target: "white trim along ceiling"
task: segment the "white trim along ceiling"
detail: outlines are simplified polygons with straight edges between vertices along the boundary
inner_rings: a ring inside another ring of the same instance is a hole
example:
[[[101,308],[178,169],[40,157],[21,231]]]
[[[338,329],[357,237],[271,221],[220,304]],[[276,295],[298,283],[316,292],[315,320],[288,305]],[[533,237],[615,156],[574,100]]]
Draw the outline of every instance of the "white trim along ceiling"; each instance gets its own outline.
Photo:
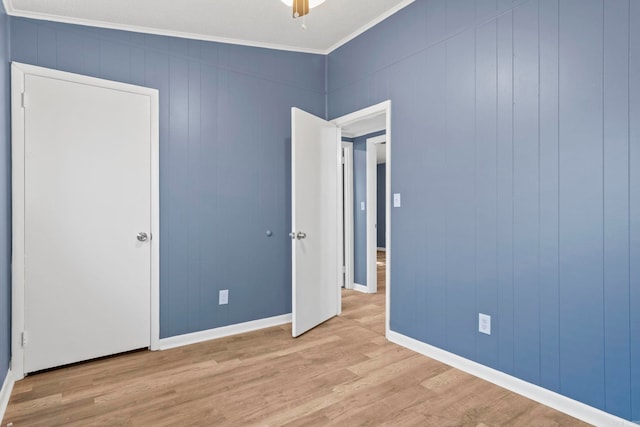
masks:
[[[168,0],[2,0],[8,14],[13,16],[136,32],[283,50],[320,54],[328,54],[413,2],[415,0],[328,0],[315,8],[304,18],[293,19],[291,10],[280,0],[186,0],[179,1]]]

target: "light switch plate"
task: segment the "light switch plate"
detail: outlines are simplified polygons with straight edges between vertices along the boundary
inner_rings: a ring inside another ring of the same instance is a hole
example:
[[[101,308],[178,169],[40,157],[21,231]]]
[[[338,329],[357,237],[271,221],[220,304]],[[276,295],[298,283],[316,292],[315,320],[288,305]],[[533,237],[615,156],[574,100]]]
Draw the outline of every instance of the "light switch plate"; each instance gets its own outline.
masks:
[[[219,305],[224,305],[228,304],[228,290],[220,290],[219,293]]]
[[[393,196],[393,206],[396,207],[401,207],[401,197],[400,193],[394,193]]]
[[[360,207],[361,211],[364,211],[365,209],[365,203],[366,202],[362,201]]]

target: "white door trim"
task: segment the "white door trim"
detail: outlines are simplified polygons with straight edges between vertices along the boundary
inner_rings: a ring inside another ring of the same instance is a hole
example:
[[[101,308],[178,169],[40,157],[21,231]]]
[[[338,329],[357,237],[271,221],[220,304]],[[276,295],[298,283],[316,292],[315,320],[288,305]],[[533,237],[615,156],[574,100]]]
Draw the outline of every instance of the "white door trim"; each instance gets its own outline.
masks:
[[[15,381],[24,378],[24,353],[22,345],[22,333],[25,319],[24,306],[25,298],[24,268],[25,212],[24,207],[25,181],[24,168],[25,152],[24,148],[25,124],[23,102],[28,103],[28,99],[23,99],[25,75],[34,75],[148,96],[151,107],[151,218],[151,304],[150,341],[152,350],[159,350],[159,115],[158,90],[117,82],[13,62],[11,69],[12,76],[11,91],[12,133],[12,192],[13,196],[12,209],[12,243],[13,247],[12,256],[12,353],[11,358],[12,370]]]
[[[332,120],[333,123],[342,128],[353,122],[383,113],[385,113],[386,125],[386,165],[385,169],[386,173],[386,228],[385,232],[386,246],[386,271],[385,275],[386,279],[386,302],[385,329],[387,338],[390,330],[390,289],[392,285],[390,278],[391,278],[391,144],[392,140],[391,125],[391,101],[387,100],[377,104]]]
[[[354,204],[353,172],[353,142],[342,141],[344,157],[344,181],[343,185],[344,191],[344,240],[345,278],[345,289],[354,289]]]
[[[366,143],[366,212],[366,267],[367,293],[377,293],[377,188],[377,150],[376,146],[386,142],[386,134],[373,137],[367,138]]]

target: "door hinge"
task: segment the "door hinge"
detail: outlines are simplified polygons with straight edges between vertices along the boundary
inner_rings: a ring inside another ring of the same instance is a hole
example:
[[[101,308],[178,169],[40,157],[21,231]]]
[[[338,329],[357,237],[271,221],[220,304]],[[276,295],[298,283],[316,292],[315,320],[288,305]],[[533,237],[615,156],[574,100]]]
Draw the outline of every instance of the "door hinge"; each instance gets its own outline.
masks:
[[[21,95],[21,100],[22,108],[26,108],[28,104],[28,98],[26,92],[23,92]]]
[[[21,334],[21,343],[22,347],[25,347],[27,343],[27,335],[25,331],[24,330]]]
[[[346,266],[343,265],[342,268],[342,272],[343,274],[346,273]]]

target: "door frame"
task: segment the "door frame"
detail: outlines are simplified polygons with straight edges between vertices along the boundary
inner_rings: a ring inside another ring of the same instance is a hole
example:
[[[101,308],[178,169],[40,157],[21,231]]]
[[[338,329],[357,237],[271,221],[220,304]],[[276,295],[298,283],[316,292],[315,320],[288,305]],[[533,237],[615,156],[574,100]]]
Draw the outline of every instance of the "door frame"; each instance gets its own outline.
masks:
[[[25,149],[24,145],[25,131],[25,118],[23,105],[28,105],[28,95],[24,96],[25,75],[32,75],[143,95],[149,97],[151,109],[150,121],[151,139],[150,143],[151,177],[151,237],[150,241],[151,249],[150,336],[150,350],[159,350],[159,245],[160,241],[159,226],[159,92],[155,89],[138,86],[81,75],[16,62],[12,62],[11,69],[12,154],[12,311],[11,368],[15,381],[24,378],[24,365],[23,334],[25,318],[25,261],[24,257],[25,241],[25,211],[24,207],[25,195]]]
[[[385,255],[386,263],[385,275],[386,285],[385,308],[385,335],[388,337],[390,330],[390,311],[391,265],[391,144],[392,140],[391,115],[391,99],[331,120],[331,122],[342,128],[354,122],[384,113],[386,122],[385,130],[386,142],[386,162],[385,166],[386,178],[385,199],[386,197],[386,227],[385,231],[386,249]]]
[[[344,253],[343,251],[344,263],[343,267],[344,275],[344,287],[347,289],[354,289],[354,205],[353,170],[353,142],[342,141],[343,159],[343,201],[344,199],[343,214],[344,232],[343,237]]]
[[[386,133],[375,137],[367,138],[366,143],[366,243],[366,272],[367,282],[366,287],[368,293],[377,293],[377,225],[378,221],[377,216],[377,145],[386,143],[387,138]]]

